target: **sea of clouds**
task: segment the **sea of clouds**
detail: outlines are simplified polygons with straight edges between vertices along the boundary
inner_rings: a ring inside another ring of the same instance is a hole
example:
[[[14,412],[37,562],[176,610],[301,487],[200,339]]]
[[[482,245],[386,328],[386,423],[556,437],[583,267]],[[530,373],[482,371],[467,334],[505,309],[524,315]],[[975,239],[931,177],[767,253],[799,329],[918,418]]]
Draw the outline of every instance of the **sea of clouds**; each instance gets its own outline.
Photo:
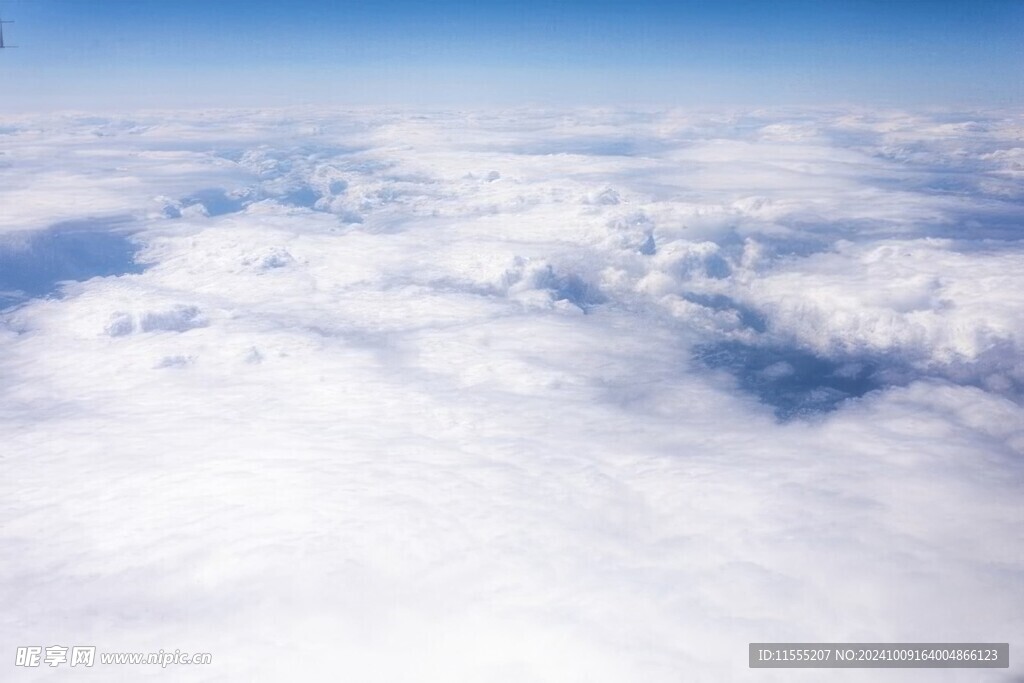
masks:
[[[650,682],[669,681],[1020,681],[1019,655],[1008,671],[796,671],[747,669],[748,641],[1024,642],[1024,116],[1019,111],[919,112],[865,110],[679,111],[578,110],[422,111],[295,109],[5,117],[0,124],[0,656],[12,662],[18,645],[96,645],[100,651],[210,651],[210,667],[4,668],[3,680]]]

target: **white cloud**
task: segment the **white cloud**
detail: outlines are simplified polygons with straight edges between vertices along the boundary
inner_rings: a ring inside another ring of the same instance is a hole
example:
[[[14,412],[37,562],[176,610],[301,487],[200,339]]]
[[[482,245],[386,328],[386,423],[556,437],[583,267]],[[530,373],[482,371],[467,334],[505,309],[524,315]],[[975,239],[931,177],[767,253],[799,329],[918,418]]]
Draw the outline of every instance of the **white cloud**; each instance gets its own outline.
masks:
[[[975,112],[960,117],[873,111],[752,112],[347,112],[296,109],[278,112],[146,113],[125,120],[61,117],[5,121],[0,230],[20,232],[88,218],[94,232],[114,215],[139,244],[145,272],[90,278],[89,237],[52,252],[72,264],[33,283],[37,297],[4,313],[0,334],[2,593],[1,647],[90,643],[108,651],[173,649],[213,652],[213,668],[174,671],[175,680],[786,681],[792,673],[746,669],[750,641],[1011,641],[1024,635],[1020,611],[1022,406],[1020,200],[1010,185],[1022,123],[1018,113]],[[20,235],[0,243],[0,266],[14,279],[35,273]],[[969,670],[872,672],[872,680],[977,680]],[[81,680],[109,680],[109,670],[75,671]],[[832,671],[829,680],[861,680],[864,672]],[[138,679],[171,674],[136,668]]]

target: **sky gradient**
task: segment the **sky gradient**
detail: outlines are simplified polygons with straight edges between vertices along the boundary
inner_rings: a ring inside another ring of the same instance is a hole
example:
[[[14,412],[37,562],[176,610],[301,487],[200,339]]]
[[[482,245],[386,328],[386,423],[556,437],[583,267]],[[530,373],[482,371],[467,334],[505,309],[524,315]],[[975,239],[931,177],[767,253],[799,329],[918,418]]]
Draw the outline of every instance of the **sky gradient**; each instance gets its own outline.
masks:
[[[770,105],[775,104],[1012,105],[1024,101],[1024,2],[1017,0],[902,2],[849,1],[605,2],[410,2],[238,1],[8,0],[0,5],[4,18],[17,21],[7,27],[7,40],[20,48],[0,53],[0,88],[7,109],[265,105],[300,103],[481,105],[492,104],[543,104]]]

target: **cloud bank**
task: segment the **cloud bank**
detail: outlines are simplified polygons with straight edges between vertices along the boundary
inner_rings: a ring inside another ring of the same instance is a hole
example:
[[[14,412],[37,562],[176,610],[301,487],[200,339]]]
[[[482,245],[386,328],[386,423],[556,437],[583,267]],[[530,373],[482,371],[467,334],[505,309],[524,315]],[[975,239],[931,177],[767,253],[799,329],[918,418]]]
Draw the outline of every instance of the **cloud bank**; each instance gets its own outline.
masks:
[[[786,681],[786,671],[747,670],[746,643],[756,641],[1020,641],[1024,438],[1022,117],[1019,112],[920,113],[876,110],[673,111],[572,110],[428,111],[296,109],[277,111],[150,112],[117,119],[78,115],[8,118],[0,128],[0,378],[2,582],[1,646],[94,644],[104,651],[211,651],[214,665],[173,671],[174,680]],[[976,681],[978,671],[875,671],[871,680]],[[111,672],[75,669],[80,680],[109,680]],[[829,671],[829,680],[862,680],[862,671]],[[28,681],[61,675],[39,669],[16,671]],[[134,666],[133,681],[170,675]]]

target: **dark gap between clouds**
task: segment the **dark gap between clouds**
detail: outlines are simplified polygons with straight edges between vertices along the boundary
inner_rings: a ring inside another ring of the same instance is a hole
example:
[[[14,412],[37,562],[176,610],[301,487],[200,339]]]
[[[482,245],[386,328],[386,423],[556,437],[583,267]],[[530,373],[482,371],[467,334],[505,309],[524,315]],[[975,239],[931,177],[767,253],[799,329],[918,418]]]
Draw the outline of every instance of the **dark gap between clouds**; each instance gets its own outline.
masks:
[[[60,283],[66,281],[83,281],[91,278],[142,272],[145,267],[134,260],[140,246],[132,238],[132,234],[119,226],[125,219],[86,219],[57,223],[44,230],[24,234],[17,233],[0,236],[0,310],[36,298],[58,295]]]
[[[905,369],[883,363],[880,359],[863,357],[825,358],[799,348],[773,345],[761,346],[734,341],[726,341],[701,345],[695,349],[695,358],[709,368],[726,370],[736,377],[741,389],[754,395],[764,403],[772,406],[777,417],[783,421],[835,410],[847,399],[856,398],[875,390],[908,383],[909,378]]]

